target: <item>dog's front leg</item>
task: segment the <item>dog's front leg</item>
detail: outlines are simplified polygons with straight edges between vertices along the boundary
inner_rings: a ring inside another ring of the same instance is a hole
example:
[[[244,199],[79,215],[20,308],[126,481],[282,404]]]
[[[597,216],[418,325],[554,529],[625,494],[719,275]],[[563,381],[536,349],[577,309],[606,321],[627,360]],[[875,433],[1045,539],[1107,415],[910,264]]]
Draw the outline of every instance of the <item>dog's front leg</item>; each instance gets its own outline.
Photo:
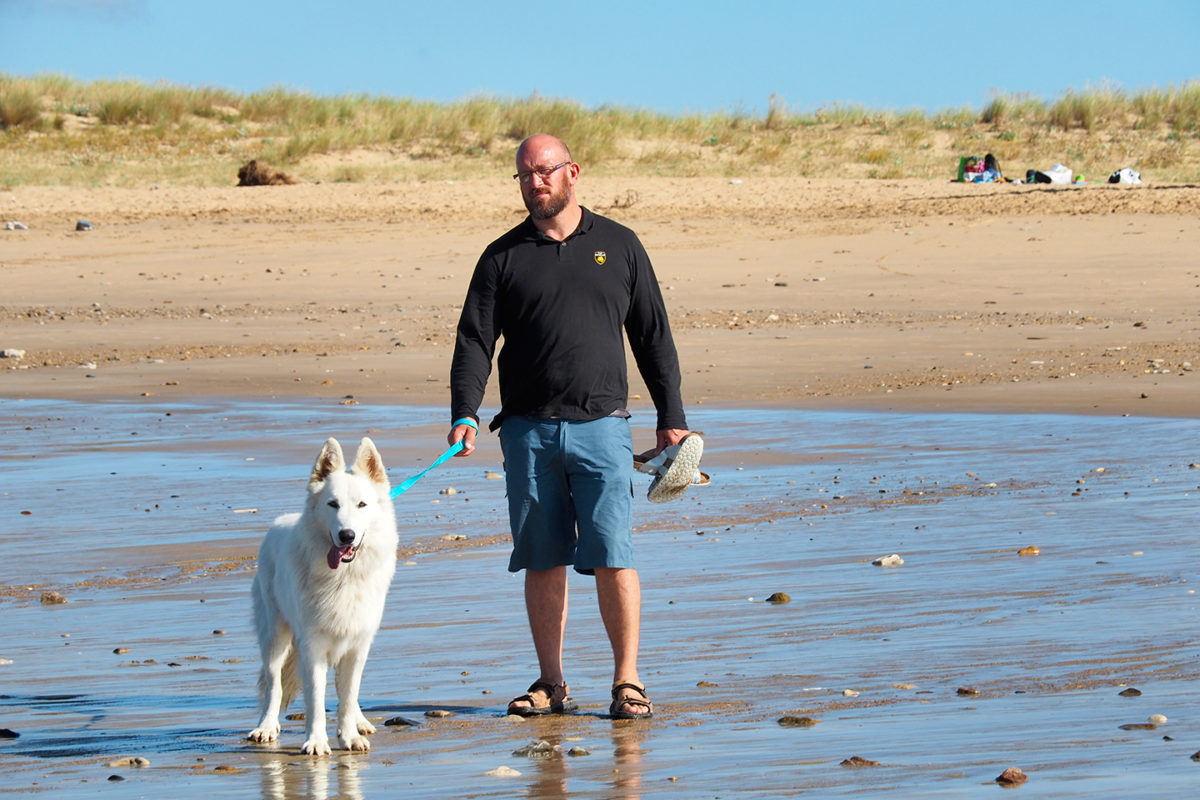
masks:
[[[337,719],[338,736],[343,747],[348,750],[366,751],[371,747],[366,735],[375,733],[375,729],[362,713],[358,700],[361,678],[367,656],[367,647],[356,647],[347,652],[339,661],[335,668],[335,680],[339,701]]]
[[[303,644],[301,648],[300,666],[305,704],[306,722],[306,740],[301,748],[301,752],[308,755],[323,756],[331,754],[326,728],[325,703],[325,694],[328,666],[325,655],[312,652],[311,645]]]

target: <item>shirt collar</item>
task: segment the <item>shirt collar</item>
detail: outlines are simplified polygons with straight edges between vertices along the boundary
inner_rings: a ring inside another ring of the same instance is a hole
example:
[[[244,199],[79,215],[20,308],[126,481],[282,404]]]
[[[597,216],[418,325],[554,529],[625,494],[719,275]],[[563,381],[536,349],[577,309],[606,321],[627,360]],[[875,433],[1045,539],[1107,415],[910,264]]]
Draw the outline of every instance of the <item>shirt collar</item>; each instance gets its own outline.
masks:
[[[568,241],[578,236],[583,235],[590,231],[594,223],[595,214],[585,207],[580,205],[581,217],[578,227],[563,241]],[[556,244],[561,244],[557,240],[543,235],[533,223],[532,218],[527,216],[525,220],[527,238],[537,241],[543,241]]]

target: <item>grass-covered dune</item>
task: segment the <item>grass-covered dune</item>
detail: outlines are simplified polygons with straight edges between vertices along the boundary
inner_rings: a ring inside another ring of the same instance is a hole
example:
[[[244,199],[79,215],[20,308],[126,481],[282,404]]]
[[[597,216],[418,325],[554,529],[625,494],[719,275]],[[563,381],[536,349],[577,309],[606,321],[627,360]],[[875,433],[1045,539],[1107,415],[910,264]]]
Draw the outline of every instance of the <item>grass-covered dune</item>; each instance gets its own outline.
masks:
[[[1109,86],[1069,91],[1053,101],[1000,93],[983,107],[950,109],[933,113],[836,106],[798,113],[773,100],[764,116],[732,112],[676,115],[617,107],[587,108],[567,98],[474,96],[448,104],[368,95],[318,96],[282,89],[243,94],[218,88],[111,81],[82,83],[60,75],[0,76],[0,188],[27,185],[102,186],[208,186],[234,183],[239,165],[255,157],[303,181],[379,182],[480,178],[510,171],[514,145],[531,132],[551,132],[565,139],[590,173],[599,175],[848,177],[869,179],[952,178],[960,155],[994,154],[1009,178],[1062,162],[1094,182],[1127,165],[1155,183],[1200,181],[1200,81],[1130,92]]]

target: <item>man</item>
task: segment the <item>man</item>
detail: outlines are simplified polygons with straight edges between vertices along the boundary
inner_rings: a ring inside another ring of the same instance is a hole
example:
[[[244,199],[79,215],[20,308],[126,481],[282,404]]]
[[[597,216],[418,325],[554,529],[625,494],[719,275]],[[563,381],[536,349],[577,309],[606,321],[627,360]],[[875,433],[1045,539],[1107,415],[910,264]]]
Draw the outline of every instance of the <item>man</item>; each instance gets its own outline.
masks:
[[[529,217],[484,249],[472,278],[459,322],[451,372],[452,424],[448,442],[463,441],[463,457],[474,451],[478,417],[497,339],[505,337],[497,360],[502,408],[489,426],[500,431],[513,540],[509,571],[525,570],[525,603],[541,673],[527,693],[511,701],[508,712],[525,716],[568,712],[576,708],[563,675],[562,649],[567,613],[567,566],[595,576],[600,612],[614,657],[611,717],[648,719],[654,711],[638,672],[641,591],[632,549],[632,443],[628,420],[624,331],[657,410],[656,452],[680,443],[689,434],[681,399],[678,360],[660,290],[646,252],[632,231],[579,205],[574,190],[581,171],[562,141],[540,133],[525,140],[516,153],[516,177]]]

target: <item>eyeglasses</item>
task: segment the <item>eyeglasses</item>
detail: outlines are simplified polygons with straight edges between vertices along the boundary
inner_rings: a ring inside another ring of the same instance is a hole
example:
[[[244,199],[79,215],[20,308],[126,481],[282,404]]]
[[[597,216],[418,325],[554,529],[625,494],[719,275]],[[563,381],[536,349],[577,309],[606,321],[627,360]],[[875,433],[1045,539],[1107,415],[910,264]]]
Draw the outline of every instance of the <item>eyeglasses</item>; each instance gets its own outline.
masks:
[[[536,168],[532,170],[519,172],[513,175],[513,178],[523,184],[530,183],[535,173],[546,181],[551,175],[559,169],[572,163],[568,161],[557,164],[551,167],[544,167]]]

